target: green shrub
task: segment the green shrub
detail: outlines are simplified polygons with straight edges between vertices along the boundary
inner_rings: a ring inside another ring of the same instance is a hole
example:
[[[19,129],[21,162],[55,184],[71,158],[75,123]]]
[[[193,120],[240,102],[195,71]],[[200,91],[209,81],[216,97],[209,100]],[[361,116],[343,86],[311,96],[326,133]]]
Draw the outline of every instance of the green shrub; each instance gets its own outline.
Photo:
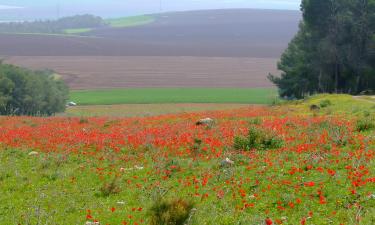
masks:
[[[278,135],[271,131],[255,127],[250,127],[248,135],[245,137],[235,137],[234,144],[234,148],[238,150],[248,150],[246,151],[253,149],[262,150],[271,149],[275,149],[279,148],[283,146],[283,141]]]
[[[187,220],[188,220],[190,213],[193,208],[193,203],[182,199],[178,199],[170,201],[162,200],[157,200],[151,208],[149,212],[150,214],[150,225],[184,225]]]
[[[103,185],[100,189],[100,196],[105,197],[107,197],[111,195],[120,193],[120,189],[117,182],[117,178],[116,177],[112,179],[111,182],[107,183],[107,182],[103,184]]]
[[[357,131],[360,132],[371,130],[375,129],[375,122],[374,118],[372,118],[368,116],[369,117],[362,118],[357,121],[356,128]]]
[[[262,122],[261,118],[257,117],[250,119],[249,122],[250,125],[260,125]]]
[[[319,105],[320,105],[321,108],[325,108],[332,105],[332,102],[330,100],[326,99],[324,100],[322,100]]]

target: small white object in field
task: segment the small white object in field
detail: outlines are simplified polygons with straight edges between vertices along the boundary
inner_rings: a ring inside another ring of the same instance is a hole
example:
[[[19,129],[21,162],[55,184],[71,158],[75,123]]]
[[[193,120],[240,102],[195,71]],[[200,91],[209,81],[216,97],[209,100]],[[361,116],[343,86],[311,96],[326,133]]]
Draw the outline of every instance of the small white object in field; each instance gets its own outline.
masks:
[[[100,223],[98,222],[92,222],[88,221],[84,224],[87,225],[100,225]]]
[[[28,155],[30,156],[39,155],[39,153],[35,151],[31,151]]]
[[[140,166],[135,165],[134,168],[138,170],[143,170],[145,168]]]
[[[233,161],[228,158],[227,158],[221,162],[221,166],[223,167],[227,166],[231,166],[234,165],[234,161]]]
[[[214,123],[214,120],[210,118],[204,118],[206,119],[201,119],[196,122],[197,127],[199,125],[210,125]]]
[[[118,201],[117,204],[121,205],[125,205],[125,202],[123,201]]]
[[[70,102],[66,105],[69,106],[77,106],[77,103],[73,102]]]

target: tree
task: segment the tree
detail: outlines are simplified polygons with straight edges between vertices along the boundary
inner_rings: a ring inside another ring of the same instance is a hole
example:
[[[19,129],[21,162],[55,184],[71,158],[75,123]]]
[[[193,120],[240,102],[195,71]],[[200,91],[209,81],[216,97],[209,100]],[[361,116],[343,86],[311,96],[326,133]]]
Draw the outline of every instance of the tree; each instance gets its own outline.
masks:
[[[374,82],[375,76],[374,71],[374,61],[375,4],[375,0],[303,0],[301,4],[301,10],[303,15],[303,19],[298,33],[282,56],[278,66],[282,73],[280,77],[270,75],[269,79],[276,84],[279,88],[280,95],[284,97],[291,97],[302,98],[307,95],[326,92],[330,93],[337,92],[356,94],[367,89],[375,89]]]
[[[40,115],[52,115],[55,113],[64,111],[66,102],[68,99],[68,88],[62,80],[56,79],[52,72],[48,71],[33,71],[10,65],[4,64],[0,64],[0,115],[27,115],[31,116]]]

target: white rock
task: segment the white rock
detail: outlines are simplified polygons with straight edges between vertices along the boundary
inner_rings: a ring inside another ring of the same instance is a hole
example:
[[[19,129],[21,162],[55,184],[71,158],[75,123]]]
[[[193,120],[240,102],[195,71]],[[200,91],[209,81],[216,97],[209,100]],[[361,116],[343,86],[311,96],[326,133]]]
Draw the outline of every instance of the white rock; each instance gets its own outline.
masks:
[[[92,222],[88,221],[84,224],[87,225],[100,225],[100,223],[98,222]]]
[[[203,118],[205,119],[201,119],[196,122],[196,125],[210,125],[214,123],[214,120],[210,118]]]
[[[35,151],[31,151],[28,155],[30,156],[39,155],[39,153]]]
[[[140,166],[135,165],[134,168],[138,170],[143,170],[145,168]]]
[[[226,166],[230,166],[234,165],[234,161],[233,161],[228,158],[227,158],[221,162],[221,166],[224,166],[222,167]]]

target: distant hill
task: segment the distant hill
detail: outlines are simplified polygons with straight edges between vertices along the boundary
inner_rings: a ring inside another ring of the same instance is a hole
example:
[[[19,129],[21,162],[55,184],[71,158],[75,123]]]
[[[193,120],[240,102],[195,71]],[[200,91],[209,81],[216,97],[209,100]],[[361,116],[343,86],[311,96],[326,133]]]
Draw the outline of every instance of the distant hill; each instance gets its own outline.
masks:
[[[0,34],[0,54],[8,56],[20,55],[53,56],[88,55],[99,56],[198,56],[231,57],[255,57],[278,58],[296,33],[298,29],[298,24],[302,15],[296,11],[268,10],[240,9],[231,9],[229,10],[209,10],[171,13],[148,15],[142,18],[149,22],[140,23],[136,26],[114,27],[104,27],[92,30],[79,30],[92,37],[72,37],[20,35],[10,35]]]
[[[87,14],[85,15],[79,15],[68,17],[61,18],[57,20],[41,20],[29,22],[28,21],[22,22],[14,22],[0,23],[0,32],[5,33],[22,33],[57,34],[62,34],[71,33],[82,28],[86,31],[96,28],[104,27],[108,25],[101,17],[99,17]]]

